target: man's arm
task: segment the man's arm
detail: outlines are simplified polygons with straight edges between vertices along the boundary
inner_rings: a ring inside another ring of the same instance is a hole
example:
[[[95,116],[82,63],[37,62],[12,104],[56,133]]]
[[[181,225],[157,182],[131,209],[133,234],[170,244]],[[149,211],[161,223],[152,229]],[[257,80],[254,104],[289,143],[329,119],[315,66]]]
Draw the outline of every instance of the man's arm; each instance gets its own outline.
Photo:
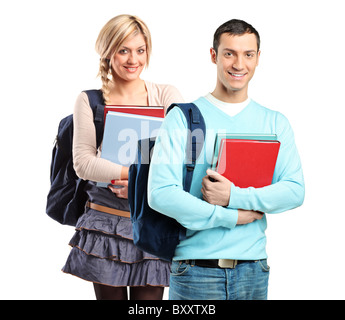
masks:
[[[299,206],[303,203],[304,197],[304,182],[302,169],[299,156],[295,145],[293,132],[286,118],[280,114],[279,125],[280,131],[278,135],[278,139],[281,143],[281,147],[279,153],[273,178],[272,185],[261,188],[240,188],[236,186],[224,177],[215,175],[214,172],[210,170],[203,180],[203,187],[202,192],[205,200],[213,204],[223,205],[232,208],[259,211],[269,213],[277,213],[289,210]],[[209,177],[216,181],[214,182],[210,181]]]
[[[202,179],[202,187],[201,191],[203,195],[204,200],[211,204],[223,206],[228,206],[231,192],[231,182],[227,179],[218,173],[208,168],[206,176]],[[253,222],[253,221],[262,219],[263,213],[258,211],[246,210],[238,209],[238,218],[237,225],[247,224]]]
[[[183,190],[183,178],[185,154],[187,131],[187,124],[184,116],[178,108],[174,108],[166,117],[156,141],[154,151],[151,161],[148,184],[148,197],[149,205],[154,209],[162,213],[175,219],[185,227],[191,230],[200,230],[218,227],[235,228],[238,218],[238,210],[214,205],[202,200]],[[196,178],[195,173],[193,179]]]

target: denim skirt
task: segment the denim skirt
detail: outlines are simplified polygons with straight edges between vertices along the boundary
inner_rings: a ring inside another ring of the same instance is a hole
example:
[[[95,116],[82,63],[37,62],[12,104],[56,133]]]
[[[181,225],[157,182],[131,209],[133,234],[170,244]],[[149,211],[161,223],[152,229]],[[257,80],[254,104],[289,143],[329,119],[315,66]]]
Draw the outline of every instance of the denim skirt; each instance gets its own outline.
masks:
[[[69,244],[72,248],[62,271],[71,274],[88,281],[113,286],[169,286],[170,267],[170,263],[162,260],[137,248],[133,242],[132,224],[129,218],[102,212],[86,207],[84,214],[79,218],[74,235]],[[87,188],[90,201],[107,207],[125,211],[129,211],[128,200],[117,198],[109,189],[96,187],[94,183],[89,182]]]

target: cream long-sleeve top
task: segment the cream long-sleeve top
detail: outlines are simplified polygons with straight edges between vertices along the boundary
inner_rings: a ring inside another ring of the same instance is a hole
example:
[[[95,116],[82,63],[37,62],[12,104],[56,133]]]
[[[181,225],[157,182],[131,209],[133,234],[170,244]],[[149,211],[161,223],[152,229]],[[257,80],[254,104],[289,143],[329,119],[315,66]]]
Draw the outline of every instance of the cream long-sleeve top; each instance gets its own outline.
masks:
[[[78,97],[75,104],[73,120],[74,124],[73,147],[73,158],[74,168],[78,177],[87,180],[109,183],[114,179],[119,179],[121,173],[122,165],[114,163],[105,159],[100,158],[101,150],[101,146],[97,151],[96,140],[96,132],[93,119],[93,113],[90,107],[88,98],[86,93],[82,92]],[[145,81],[146,88],[148,93],[148,104],[151,106],[164,106],[165,110],[173,103],[183,102],[183,98],[177,89],[170,85],[155,84],[151,82]]]

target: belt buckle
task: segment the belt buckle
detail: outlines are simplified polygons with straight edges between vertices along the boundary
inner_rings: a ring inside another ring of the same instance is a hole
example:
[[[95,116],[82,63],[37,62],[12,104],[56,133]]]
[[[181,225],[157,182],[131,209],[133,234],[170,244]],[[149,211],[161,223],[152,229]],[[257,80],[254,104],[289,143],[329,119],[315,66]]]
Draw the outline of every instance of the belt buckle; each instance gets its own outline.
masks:
[[[219,259],[218,262],[218,266],[221,268],[231,268],[231,269],[235,268],[237,264],[237,260],[229,259]]]

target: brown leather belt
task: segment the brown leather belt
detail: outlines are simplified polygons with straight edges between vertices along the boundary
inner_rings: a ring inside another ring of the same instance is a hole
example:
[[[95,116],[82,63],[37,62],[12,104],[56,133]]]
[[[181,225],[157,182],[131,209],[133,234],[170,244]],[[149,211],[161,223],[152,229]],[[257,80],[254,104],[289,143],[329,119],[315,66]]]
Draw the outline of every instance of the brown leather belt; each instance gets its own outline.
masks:
[[[119,216],[130,218],[130,212],[121,210],[115,209],[100,205],[91,202],[87,202],[86,206],[92,209],[102,212]]]

